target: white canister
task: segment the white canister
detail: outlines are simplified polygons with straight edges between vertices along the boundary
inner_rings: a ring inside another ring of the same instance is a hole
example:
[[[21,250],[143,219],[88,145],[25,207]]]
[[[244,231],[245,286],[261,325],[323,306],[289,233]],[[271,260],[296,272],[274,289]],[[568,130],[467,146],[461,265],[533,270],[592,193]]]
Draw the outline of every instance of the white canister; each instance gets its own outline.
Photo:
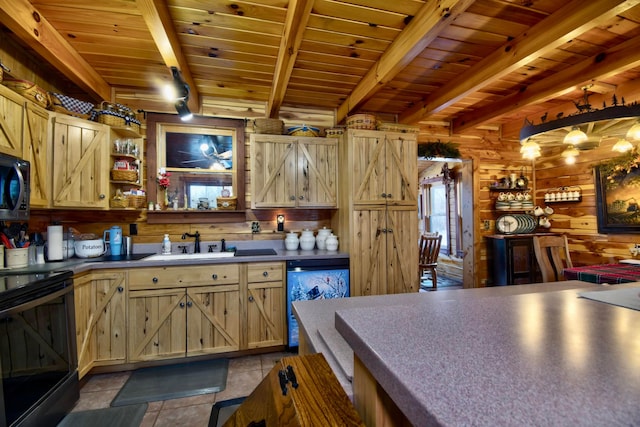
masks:
[[[299,238],[297,233],[293,232],[288,232],[285,238],[285,246],[286,250],[297,250],[299,246]]]
[[[63,260],[63,227],[60,225],[47,226],[47,257],[49,261],[58,261]]]
[[[325,239],[326,249],[328,251],[337,251],[339,242],[338,241],[338,237],[332,233]]]
[[[326,246],[325,242],[327,237],[332,233],[332,230],[325,227],[321,228],[323,229],[319,229],[316,238],[316,242],[317,248],[321,250],[325,250]]]
[[[303,250],[313,250],[315,246],[316,240],[314,234],[312,230],[305,229],[304,231],[303,229],[300,239],[300,248]]]

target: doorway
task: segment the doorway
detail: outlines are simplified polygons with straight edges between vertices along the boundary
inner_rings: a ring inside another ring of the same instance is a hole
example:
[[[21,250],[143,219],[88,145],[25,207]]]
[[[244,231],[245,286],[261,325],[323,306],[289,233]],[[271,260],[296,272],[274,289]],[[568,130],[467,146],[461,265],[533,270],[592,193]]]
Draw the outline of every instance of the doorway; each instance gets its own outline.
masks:
[[[464,288],[474,287],[473,216],[473,166],[471,160],[453,159],[430,159],[418,158],[419,198],[419,232],[437,232],[443,236],[438,263],[438,288],[447,283],[462,283]]]

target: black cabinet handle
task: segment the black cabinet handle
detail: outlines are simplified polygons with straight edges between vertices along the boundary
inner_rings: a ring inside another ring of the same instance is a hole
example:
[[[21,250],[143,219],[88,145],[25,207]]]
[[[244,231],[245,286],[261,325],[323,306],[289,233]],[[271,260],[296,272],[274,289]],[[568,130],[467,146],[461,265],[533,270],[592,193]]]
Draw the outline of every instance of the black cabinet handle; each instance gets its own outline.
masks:
[[[182,309],[183,308],[185,307],[185,303],[184,302],[180,302],[179,305]]]
[[[268,271],[265,271],[262,273],[264,277],[268,277],[269,274]]]
[[[117,289],[119,293],[122,293],[124,290],[125,289],[121,286],[117,286],[119,287]]]
[[[157,283],[158,282],[158,278],[157,277],[153,277],[152,280],[153,283]]]
[[[217,280],[218,279],[218,275],[214,273],[213,275],[212,273],[212,278],[213,280]]]

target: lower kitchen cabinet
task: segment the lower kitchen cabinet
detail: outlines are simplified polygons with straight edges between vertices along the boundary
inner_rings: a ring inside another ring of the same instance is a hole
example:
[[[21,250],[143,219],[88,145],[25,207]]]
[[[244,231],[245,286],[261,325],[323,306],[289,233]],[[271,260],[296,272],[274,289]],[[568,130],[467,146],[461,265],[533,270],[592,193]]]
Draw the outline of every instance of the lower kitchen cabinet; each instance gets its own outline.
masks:
[[[129,279],[130,287],[128,300],[129,312],[129,362],[172,358],[235,351],[240,350],[240,289],[238,264],[221,265],[182,267],[167,267],[159,269],[135,269],[130,271]]]
[[[127,337],[126,318],[126,272],[118,270],[95,270],[91,272],[74,277],[74,298],[79,374],[82,378],[92,367],[124,363],[126,358],[126,341]]]
[[[282,345],[286,344],[285,340],[286,334],[285,288],[284,279],[285,275],[284,271],[285,267],[284,262],[272,262],[270,263],[249,263],[244,265],[247,270],[247,333],[246,344],[249,349]]]
[[[492,262],[492,280],[494,286],[536,283],[540,281],[540,275],[538,266],[533,247],[533,235],[504,235],[488,236],[490,243]]]

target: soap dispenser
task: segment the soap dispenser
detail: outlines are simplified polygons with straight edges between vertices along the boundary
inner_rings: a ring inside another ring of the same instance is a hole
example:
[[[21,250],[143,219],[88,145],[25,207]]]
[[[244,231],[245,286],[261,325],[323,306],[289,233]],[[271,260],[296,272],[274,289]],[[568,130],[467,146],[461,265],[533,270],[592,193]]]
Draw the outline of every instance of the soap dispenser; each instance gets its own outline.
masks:
[[[164,237],[162,244],[162,254],[170,254],[171,252],[171,242],[168,234],[165,234]]]

